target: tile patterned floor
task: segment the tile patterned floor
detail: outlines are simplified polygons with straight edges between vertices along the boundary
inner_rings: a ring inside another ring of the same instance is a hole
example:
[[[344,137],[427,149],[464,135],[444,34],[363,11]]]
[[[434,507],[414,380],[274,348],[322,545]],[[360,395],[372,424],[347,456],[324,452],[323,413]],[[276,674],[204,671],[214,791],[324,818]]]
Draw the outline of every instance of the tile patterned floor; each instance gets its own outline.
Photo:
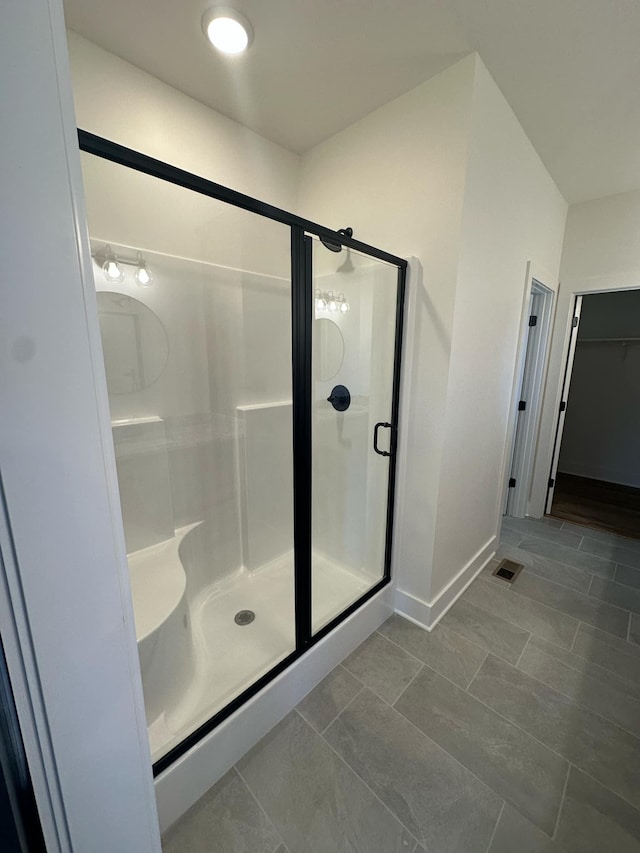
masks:
[[[166,853],[456,853],[640,853],[640,542],[554,520],[505,519],[497,558],[508,557],[526,565],[512,586],[491,575],[496,562],[486,568],[431,634],[395,615],[339,666],[185,815],[162,839]]]

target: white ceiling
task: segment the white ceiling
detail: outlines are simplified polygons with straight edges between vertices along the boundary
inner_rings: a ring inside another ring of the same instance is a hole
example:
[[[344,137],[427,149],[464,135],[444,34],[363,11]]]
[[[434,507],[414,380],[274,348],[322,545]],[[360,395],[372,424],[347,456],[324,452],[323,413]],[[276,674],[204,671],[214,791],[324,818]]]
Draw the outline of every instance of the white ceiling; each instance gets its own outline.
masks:
[[[640,188],[640,4],[635,0],[223,0],[64,0],[67,25],[94,42],[189,95],[292,150],[302,152],[443,69],[474,49],[479,52],[565,197],[573,202]],[[200,18],[208,5],[232,5],[251,19],[256,39],[245,56],[225,59],[208,46],[201,31]]]

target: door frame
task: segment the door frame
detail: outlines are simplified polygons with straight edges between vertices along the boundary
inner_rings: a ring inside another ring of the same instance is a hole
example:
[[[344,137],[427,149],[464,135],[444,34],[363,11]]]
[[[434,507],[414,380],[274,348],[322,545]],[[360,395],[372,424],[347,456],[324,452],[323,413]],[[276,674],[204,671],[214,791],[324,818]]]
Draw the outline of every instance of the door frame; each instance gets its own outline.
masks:
[[[3,127],[3,156],[0,161],[3,216],[0,245],[4,268],[11,271],[0,286],[0,394],[3,405],[0,432],[0,616],[5,657],[46,848],[51,853],[90,850],[100,853],[121,849],[160,853],[160,840],[130,595],[124,584],[127,574],[122,524],[117,519],[118,494],[114,453],[107,440],[108,406],[84,206],[62,0],[23,0],[3,5],[0,39],[0,112],[12,117]]]
[[[524,302],[522,311],[515,376],[515,389],[512,397],[509,430],[510,436],[508,462],[503,490],[503,502],[504,514],[521,518],[527,515],[533,476],[538,433],[539,429],[557,299],[557,293],[549,284],[549,276],[529,262],[527,268]],[[529,319],[534,300],[539,300],[537,328],[533,350],[529,354],[530,332]],[[526,398],[526,409],[524,413],[519,411],[519,402]],[[509,487],[510,478],[516,479],[515,487]]]
[[[548,373],[537,444],[532,490],[528,514],[536,519],[543,516],[548,503],[549,480],[552,471],[555,479],[555,470],[552,465],[558,429],[559,407],[563,399],[563,383],[572,337],[572,318],[576,297],[600,293],[640,289],[640,272],[633,270],[563,280],[558,292],[557,304]]]
[[[594,279],[589,289],[582,287],[571,292],[573,309],[569,314],[563,351],[564,357],[558,390],[558,394],[550,446],[549,472],[544,501],[544,513],[550,515],[553,501],[567,408],[569,403],[570,386],[575,356],[583,297],[600,294],[640,290],[640,286],[637,282],[638,276],[627,276],[603,277],[599,279]],[[577,318],[577,323],[573,323],[573,317]],[[633,283],[624,279],[632,278]]]

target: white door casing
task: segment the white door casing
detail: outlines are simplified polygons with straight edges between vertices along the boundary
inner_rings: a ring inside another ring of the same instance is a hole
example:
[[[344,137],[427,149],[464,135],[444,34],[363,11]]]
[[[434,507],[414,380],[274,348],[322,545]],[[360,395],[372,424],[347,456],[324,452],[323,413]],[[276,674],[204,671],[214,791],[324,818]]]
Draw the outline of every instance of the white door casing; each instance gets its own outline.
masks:
[[[4,494],[0,513],[0,613],[6,656],[47,847],[51,851],[111,853],[115,850],[159,853],[160,845],[133,618],[88,241],[61,0],[13,0],[2,5],[0,28],[0,114],[11,118],[3,123],[0,171],[2,226],[0,233],[0,394],[0,469]]]

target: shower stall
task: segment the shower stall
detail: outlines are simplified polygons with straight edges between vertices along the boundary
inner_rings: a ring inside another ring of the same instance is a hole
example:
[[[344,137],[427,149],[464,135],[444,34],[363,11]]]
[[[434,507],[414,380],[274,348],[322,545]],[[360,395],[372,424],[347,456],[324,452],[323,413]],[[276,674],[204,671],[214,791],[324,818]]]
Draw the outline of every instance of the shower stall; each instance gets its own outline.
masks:
[[[349,229],[336,232],[80,130],[84,184],[99,317],[148,728],[155,773],[162,771],[390,581],[391,547],[405,260],[354,240]]]

